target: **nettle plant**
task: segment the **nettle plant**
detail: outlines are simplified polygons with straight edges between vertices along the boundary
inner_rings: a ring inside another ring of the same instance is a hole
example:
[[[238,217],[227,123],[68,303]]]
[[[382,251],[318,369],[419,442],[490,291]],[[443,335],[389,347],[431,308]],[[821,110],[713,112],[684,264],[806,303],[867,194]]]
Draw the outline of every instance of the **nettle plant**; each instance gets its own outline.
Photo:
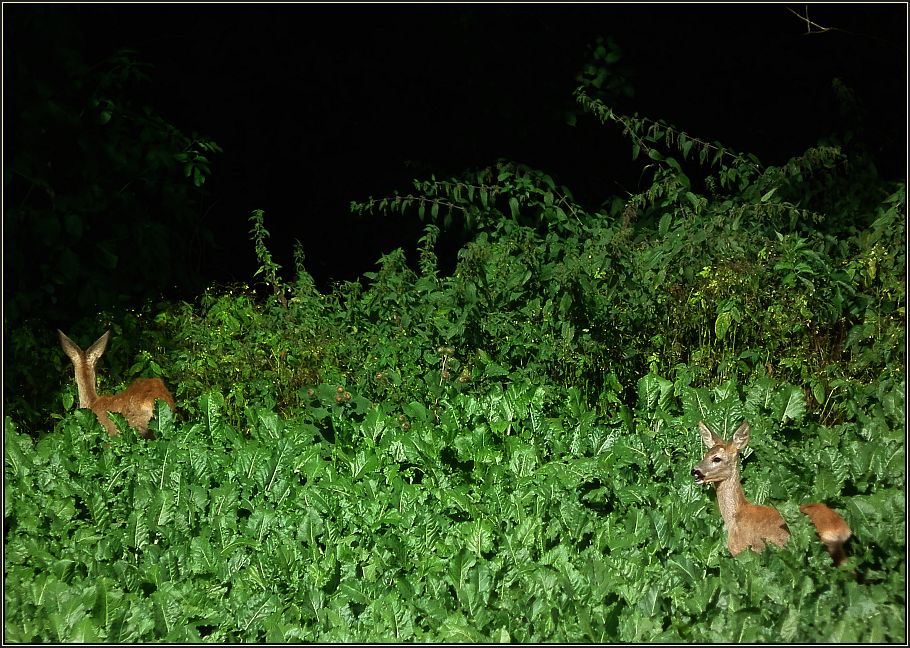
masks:
[[[768,374],[801,383],[834,421],[842,408],[831,396],[832,383],[857,373],[876,374],[904,351],[896,336],[902,335],[904,254],[901,243],[905,210],[902,185],[891,194],[862,192],[868,199],[852,220],[832,211],[830,195],[850,196],[846,188],[869,181],[865,166],[854,172],[845,153],[834,145],[818,146],[778,167],[763,167],[757,159],[696,138],[664,122],[620,115],[579,88],[577,102],[606,124],[618,125],[631,140],[633,160],[644,154],[653,183],[641,193],[610,201],[608,209],[591,211],[580,205],[547,174],[508,161],[449,180],[414,181],[415,192],[351,204],[354,212],[417,212],[419,216],[445,228],[457,221],[475,237],[461,252],[455,276],[425,284],[450,295],[449,311],[460,318],[445,332],[506,366],[525,365],[519,353],[531,341],[554,350],[544,372],[566,385],[587,381],[604,384],[609,362],[622,358],[619,382],[626,385],[649,368],[669,372],[683,365],[703,381]],[[682,167],[703,169],[701,192]],[[875,274],[879,261],[895,272]],[[843,209],[859,210],[852,197]],[[874,326],[886,341],[868,335]]]

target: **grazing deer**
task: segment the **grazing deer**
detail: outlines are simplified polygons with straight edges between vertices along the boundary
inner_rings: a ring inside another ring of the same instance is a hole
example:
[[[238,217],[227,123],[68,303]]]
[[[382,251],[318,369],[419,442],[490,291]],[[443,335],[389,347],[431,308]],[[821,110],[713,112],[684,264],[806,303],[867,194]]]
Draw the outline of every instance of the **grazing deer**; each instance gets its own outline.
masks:
[[[110,331],[106,332],[85,351],[84,351],[62,332],[58,330],[61,346],[74,365],[75,376],[79,397],[79,407],[91,409],[110,436],[116,436],[119,431],[107,412],[116,412],[124,416],[128,423],[144,437],[154,439],[154,433],[148,429],[148,423],[153,415],[156,399],[164,400],[173,411],[175,404],[174,399],[162,381],[157,378],[135,380],[127,389],[113,395],[98,396],[96,390],[96,363],[105,351],[110,335]]]
[[[717,501],[727,534],[727,546],[733,556],[748,548],[760,553],[768,541],[782,548],[789,538],[790,534],[785,521],[777,510],[771,507],[752,504],[745,497],[740,480],[738,461],[739,452],[749,443],[750,426],[744,421],[734,433],[730,441],[726,442],[707,427],[703,421],[699,425],[702,442],[708,450],[703,459],[691,472],[698,484],[714,483]],[[847,558],[842,546],[853,533],[842,517],[822,503],[801,505],[800,510],[810,518],[835,565],[839,565]]]

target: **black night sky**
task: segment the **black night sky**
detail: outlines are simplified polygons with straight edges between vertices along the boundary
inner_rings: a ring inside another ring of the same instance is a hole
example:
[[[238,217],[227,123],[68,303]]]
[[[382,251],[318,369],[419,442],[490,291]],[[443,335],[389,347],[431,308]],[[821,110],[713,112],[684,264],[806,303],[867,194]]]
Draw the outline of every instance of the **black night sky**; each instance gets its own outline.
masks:
[[[352,217],[349,202],[409,191],[412,178],[447,177],[506,158],[538,168],[572,190],[579,202],[593,209],[609,197],[640,190],[641,162],[631,162],[629,144],[617,129],[583,112],[573,128],[564,119],[589,46],[598,36],[615,38],[636,93],[616,106],[622,112],[663,119],[696,136],[756,155],[765,165],[780,164],[838,128],[839,112],[831,87],[835,77],[845,80],[863,104],[868,131],[862,134],[885,178],[900,179],[906,175],[906,4],[808,5],[809,18],[831,32],[807,34],[807,25],[787,8],[802,14],[807,5],[563,4],[236,4],[4,5],[5,56],[15,55],[17,22],[36,12],[65,14],[86,62],[98,60],[127,45],[154,67],[146,101],[182,131],[203,133],[221,145],[225,153],[214,156],[206,223],[215,231],[219,248],[209,251],[204,272],[213,281],[250,281],[256,264],[247,219],[252,209],[264,209],[273,255],[289,271],[293,239],[303,242],[308,268],[323,288],[333,280],[352,279],[373,268],[380,255],[402,246],[411,257],[422,228],[416,216]]]

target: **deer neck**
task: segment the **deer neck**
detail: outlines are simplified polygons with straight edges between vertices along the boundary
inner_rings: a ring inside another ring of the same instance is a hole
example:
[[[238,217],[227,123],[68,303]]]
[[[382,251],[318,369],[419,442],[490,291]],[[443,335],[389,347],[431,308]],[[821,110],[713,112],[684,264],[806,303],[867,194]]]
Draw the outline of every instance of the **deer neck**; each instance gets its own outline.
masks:
[[[736,468],[728,479],[716,484],[716,494],[719,510],[723,520],[725,528],[729,530],[735,526],[737,515],[740,510],[747,502],[741,484],[738,468]]]
[[[97,398],[95,378],[94,364],[87,360],[77,364],[75,367],[75,377],[81,408],[89,408]]]

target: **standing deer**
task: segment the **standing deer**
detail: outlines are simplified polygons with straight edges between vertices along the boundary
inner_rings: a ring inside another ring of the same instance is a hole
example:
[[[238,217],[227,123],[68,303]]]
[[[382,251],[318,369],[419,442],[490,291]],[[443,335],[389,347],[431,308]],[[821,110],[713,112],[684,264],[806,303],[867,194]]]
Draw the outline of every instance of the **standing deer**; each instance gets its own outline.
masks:
[[[97,396],[96,387],[96,363],[104,352],[110,337],[110,331],[106,332],[84,351],[62,332],[58,330],[61,346],[74,365],[75,376],[79,397],[79,407],[91,409],[110,436],[116,436],[119,431],[107,412],[116,412],[124,416],[130,426],[138,430],[139,434],[145,438],[155,439],[154,433],[148,429],[148,423],[153,415],[156,399],[164,400],[173,411],[175,406],[174,398],[159,378],[137,379],[126,389],[114,395]]]
[[[738,463],[739,452],[749,443],[750,425],[744,421],[735,432],[728,443],[716,435],[703,421],[699,425],[702,442],[708,450],[703,459],[691,472],[698,484],[714,483],[717,501],[727,534],[727,545],[732,555],[736,555],[748,547],[757,553],[763,550],[767,541],[781,547],[785,545],[790,536],[786,523],[778,511],[771,507],[753,504],[748,501],[741,486]],[[835,565],[840,565],[846,558],[843,545],[853,533],[842,517],[822,503],[803,504],[799,509],[810,518]]]

